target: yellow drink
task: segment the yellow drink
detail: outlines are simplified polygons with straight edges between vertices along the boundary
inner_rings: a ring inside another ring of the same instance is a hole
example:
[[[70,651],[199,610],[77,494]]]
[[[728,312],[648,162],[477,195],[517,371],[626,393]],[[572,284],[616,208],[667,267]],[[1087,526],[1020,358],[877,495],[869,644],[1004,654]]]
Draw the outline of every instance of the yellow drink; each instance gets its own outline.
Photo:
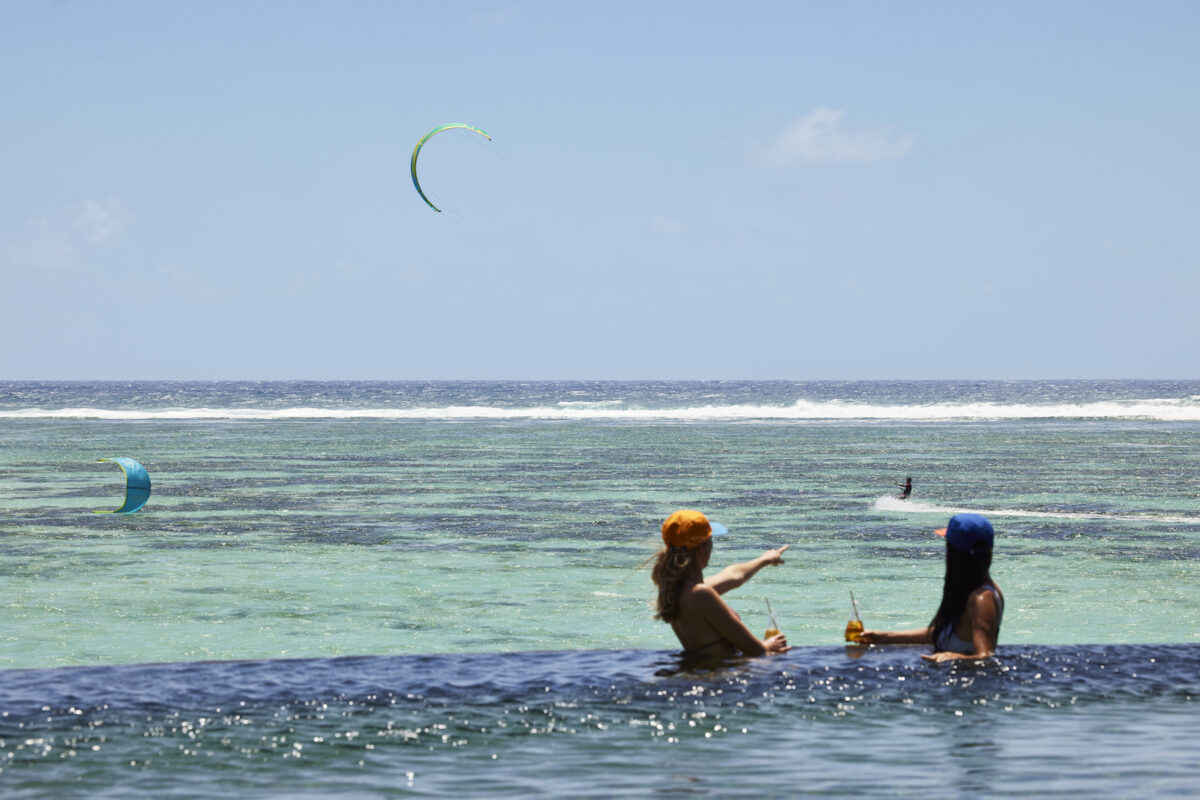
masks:
[[[769,621],[768,627],[764,633],[763,640],[768,639],[781,633],[775,615],[768,599],[766,603],[768,609]]]
[[[852,591],[850,591],[850,597],[852,605],[852,611],[854,618],[848,621],[845,630],[844,637],[846,641],[857,643],[861,641],[860,637],[864,629],[855,599]]]

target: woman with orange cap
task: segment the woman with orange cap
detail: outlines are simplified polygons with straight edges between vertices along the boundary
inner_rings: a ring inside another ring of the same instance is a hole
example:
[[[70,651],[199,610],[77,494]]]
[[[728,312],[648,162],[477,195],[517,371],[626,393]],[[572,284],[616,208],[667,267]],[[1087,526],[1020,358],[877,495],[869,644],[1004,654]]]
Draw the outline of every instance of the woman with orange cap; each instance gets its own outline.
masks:
[[[950,660],[984,658],[994,654],[1004,607],[1004,596],[990,575],[994,534],[993,526],[986,518],[977,514],[965,513],[952,516],[948,528],[935,531],[946,540],[945,572],[942,599],[936,614],[927,627],[904,631],[891,632],[868,630],[859,634],[859,642],[865,644],[932,644],[935,651],[932,655],[922,655],[923,659],[938,662]]]
[[[789,648],[783,633],[761,640],[751,632],[720,596],[746,582],[763,566],[783,564],[782,556],[789,546],[766,551],[756,559],[724,568],[712,578],[706,580],[702,570],[707,567],[712,551],[712,536],[727,533],[725,526],[711,522],[700,511],[680,510],[668,517],[661,528],[665,547],[659,554],[651,576],[658,589],[656,618],[669,623],[687,653],[711,656],[757,655],[786,652]]]

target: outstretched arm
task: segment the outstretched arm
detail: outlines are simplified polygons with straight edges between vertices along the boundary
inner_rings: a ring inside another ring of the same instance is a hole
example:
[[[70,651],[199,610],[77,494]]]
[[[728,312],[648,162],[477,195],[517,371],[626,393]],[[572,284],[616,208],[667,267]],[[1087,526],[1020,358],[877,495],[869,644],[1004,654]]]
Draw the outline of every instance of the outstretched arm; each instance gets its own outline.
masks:
[[[889,631],[865,630],[859,636],[859,642],[865,644],[932,644],[932,630],[928,627],[903,631]]]
[[[723,594],[743,584],[756,574],[758,570],[767,565],[778,565],[784,563],[782,555],[790,546],[785,545],[778,549],[766,551],[758,557],[750,561],[725,567],[711,579],[706,579],[705,584],[711,587],[719,594]]]

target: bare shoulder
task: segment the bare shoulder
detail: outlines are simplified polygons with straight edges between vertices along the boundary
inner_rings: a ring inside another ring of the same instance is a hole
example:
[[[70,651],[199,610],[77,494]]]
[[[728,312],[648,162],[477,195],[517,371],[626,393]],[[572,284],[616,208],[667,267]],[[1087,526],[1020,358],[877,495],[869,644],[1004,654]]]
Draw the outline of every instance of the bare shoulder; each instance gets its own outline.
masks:
[[[980,587],[971,593],[968,602],[969,608],[978,611],[997,613],[998,607],[996,596],[988,587]],[[995,587],[997,592],[999,591],[998,587]]]
[[[723,602],[714,588],[704,583],[698,583],[689,587],[682,592],[680,597],[681,603],[698,608],[705,608]]]

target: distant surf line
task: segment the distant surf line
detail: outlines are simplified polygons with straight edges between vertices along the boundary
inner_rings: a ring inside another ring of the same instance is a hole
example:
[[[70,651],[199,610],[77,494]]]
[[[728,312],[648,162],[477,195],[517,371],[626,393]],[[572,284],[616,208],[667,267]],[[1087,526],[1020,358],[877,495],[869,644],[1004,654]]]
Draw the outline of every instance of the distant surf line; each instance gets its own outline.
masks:
[[[1176,524],[1200,525],[1200,516],[1188,517],[1133,513],[1036,511],[1019,509],[977,509],[943,506],[927,503],[901,500],[894,496],[889,495],[875,499],[872,507],[873,511],[888,512],[927,513],[948,516],[960,513],[974,513],[989,517],[1002,517],[1091,520],[1127,522],[1158,522]]]
[[[428,420],[432,421],[517,420],[711,422],[728,421],[868,421],[937,422],[1027,420],[1116,420],[1178,422],[1200,422],[1200,404],[1190,399],[1145,399],[1133,401],[1113,401],[1053,405],[987,403],[883,405],[861,404],[837,400],[820,402],[800,400],[788,405],[714,405],[655,408],[624,407],[622,401],[581,402],[567,401],[552,405],[521,407],[451,405],[442,407],[319,408],[315,407],[259,408],[168,408],[134,409],[75,407],[58,409],[0,409],[0,419],[47,419],[152,420],[236,420],[254,421],[328,419]]]

